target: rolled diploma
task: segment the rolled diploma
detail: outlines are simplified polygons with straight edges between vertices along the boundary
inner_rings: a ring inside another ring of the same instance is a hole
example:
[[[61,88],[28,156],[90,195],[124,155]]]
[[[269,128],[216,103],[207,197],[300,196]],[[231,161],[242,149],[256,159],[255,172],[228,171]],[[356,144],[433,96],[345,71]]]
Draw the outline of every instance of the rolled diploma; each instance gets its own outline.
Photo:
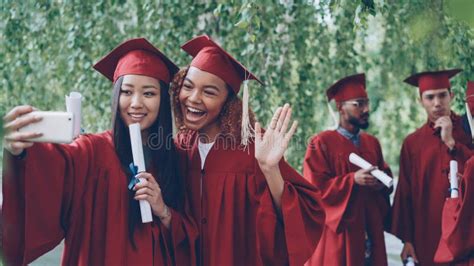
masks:
[[[466,108],[466,112],[467,118],[471,133],[471,137],[474,142],[474,128],[472,115],[470,111],[470,109],[468,103],[466,103],[465,106]]]
[[[349,161],[355,165],[363,169],[369,169],[373,166],[372,165],[361,157],[354,153],[349,154]],[[378,169],[371,171],[370,173],[385,185],[385,186],[390,187],[393,185],[393,181],[391,177],[386,174],[382,171]]]
[[[413,258],[410,256],[408,256],[407,259],[407,261],[405,265],[408,266],[415,266],[415,262]]]
[[[133,124],[129,125],[130,138],[133,158],[134,164],[138,169],[137,171],[138,173],[146,171],[145,167],[145,163],[142,144],[140,125],[138,122]],[[148,201],[144,200],[140,200],[139,203],[141,214],[142,219],[142,223],[152,222],[153,218],[152,219],[151,207]],[[143,178],[138,178],[142,181],[143,181]]]
[[[69,96],[67,95],[65,96],[66,100],[66,106],[67,112],[69,112],[73,114],[73,137],[75,138],[79,136],[81,128],[81,107],[82,95],[78,92],[71,92]]]
[[[457,161],[453,160],[451,160],[450,163],[450,179],[451,194],[451,198],[458,198],[459,194],[458,189],[458,181],[457,177],[458,167]]]

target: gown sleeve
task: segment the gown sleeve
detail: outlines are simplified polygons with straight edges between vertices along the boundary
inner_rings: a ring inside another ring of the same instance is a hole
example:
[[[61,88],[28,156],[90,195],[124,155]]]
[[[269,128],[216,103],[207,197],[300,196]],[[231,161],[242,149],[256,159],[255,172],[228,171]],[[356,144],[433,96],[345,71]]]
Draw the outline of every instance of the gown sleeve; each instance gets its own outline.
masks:
[[[90,141],[77,141],[70,145],[64,145],[37,143],[32,147],[26,150],[26,156],[21,159],[11,155],[8,151],[4,150],[3,185],[3,204],[2,208],[3,232],[2,244],[4,260],[10,265],[27,264],[55,247],[64,238],[70,215],[70,207],[72,199],[78,196],[84,184],[84,179],[93,159],[93,149]]]
[[[325,151],[325,145],[318,135],[316,136],[308,147],[305,157],[303,168],[303,173],[305,178],[316,186],[320,192],[322,205],[326,213],[326,225],[332,230],[337,233],[344,231],[344,222],[345,214],[350,206],[350,199],[355,186],[354,176],[353,172],[346,174],[337,176],[333,176],[334,171],[330,169],[330,160],[331,160]]]
[[[406,141],[401,148],[399,177],[392,210],[392,222],[390,230],[396,236],[404,242],[413,242],[413,226],[414,222],[413,219],[414,215],[412,207],[411,186],[410,178],[411,172],[411,164],[412,160],[408,151]]]
[[[270,191],[266,185],[265,177],[257,165],[257,174],[265,186],[257,213],[257,233],[261,257],[264,265],[302,265],[309,259],[317,245],[321,236],[324,223],[325,215],[318,198],[316,188],[308,182],[286,162],[282,160],[279,165],[284,181],[284,188],[281,201],[281,216],[276,212]]]

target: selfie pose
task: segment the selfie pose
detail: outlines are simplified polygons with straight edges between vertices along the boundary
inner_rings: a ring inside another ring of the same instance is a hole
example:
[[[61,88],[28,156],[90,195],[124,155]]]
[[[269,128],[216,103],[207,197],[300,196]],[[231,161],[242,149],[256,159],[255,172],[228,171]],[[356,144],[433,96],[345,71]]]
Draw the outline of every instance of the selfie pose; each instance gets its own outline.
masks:
[[[31,138],[41,136],[41,132],[19,132],[18,130],[32,123],[42,123],[34,116],[21,116],[34,111],[32,106],[16,106],[5,117],[5,142],[3,176],[3,237],[2,242],[4,259],[7,264],[20,265],[27,264],[52,249],[64,239],[62,265],[192,265],[195,260],[192,256],[194,231],[192,223],[184,217],[184,197],[176,150],[173,145],[154,145],[151,139],[158,139],[165,143],[172,132],[172,124],[168,85],[177,68],[167,57],[145,39],[132,39],[121,44],[93,67],[113,82],[112,129],[99,134],[82,134],[70,144],[32,143]],[[139,173],[136,177],[145,179],[128,190],[129,182],[135,178],[135,173],[128,167],[133,161],[128,126],[133,123],[140,123],[147,172]],[[151,206],[154,221],[142,224],[137,200],[147,200]]]

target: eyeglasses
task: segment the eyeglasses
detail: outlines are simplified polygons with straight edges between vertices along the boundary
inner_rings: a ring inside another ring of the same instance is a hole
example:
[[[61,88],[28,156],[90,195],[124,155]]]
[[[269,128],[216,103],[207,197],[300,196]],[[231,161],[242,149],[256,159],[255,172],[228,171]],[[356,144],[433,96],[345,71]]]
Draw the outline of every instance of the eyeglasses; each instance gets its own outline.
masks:
[[[353,105],[357,108],[362,109],[366,107],[369,107],[370,102],[369,99],[359,99],[355,100],[346,101],[343,103],[348,103]]]

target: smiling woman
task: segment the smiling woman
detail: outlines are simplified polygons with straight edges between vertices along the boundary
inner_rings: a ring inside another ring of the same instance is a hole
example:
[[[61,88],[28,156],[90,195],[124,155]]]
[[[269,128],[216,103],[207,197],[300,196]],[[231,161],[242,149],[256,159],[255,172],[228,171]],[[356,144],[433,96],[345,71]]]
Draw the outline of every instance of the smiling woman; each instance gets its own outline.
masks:
[[[160,106],[160,93],[161,89],[159,81],[156,79],[151,77],[136,75],[125,75],[122,81],[122,85],[120,90],[119,107],[121,117],[127,126],[134,123],[139,123],[142,130],[148,129],[157,119]]]
[[[243,113],[242,102],[237,96],[243,81],[249,79],[260,80],[207,36],[198,36],[181,47],[193,57],[190,66],[179,72],[174,78],[171,89],[177,126],[181,129],[176,140],[183,160],[186,160],[186,186],[193,217],[199,222],[198,265],[303,265],[311,254],[320,238],[324,215],[316,196],[316,188],[306,181],[284,161],[283,155],[296,128],[296,122],[290,125],[291,109],[288,104],[277,109],[268,129],[264,132],[255,121],[251,111]],[[248,146],[242,141],[246,136],[242,133],[243,122],[248,121],[255,126],[255,134],[250,135]]]
[[[53,248],[64,239],[62,265],[193,265],[193,244],[195,236],[193,224],[184,212],[184,197],[176,150],[172,142],[172,127],[170,103],[167,93],[168,85],[177,68],[165,55],[142,37],[124,42],[98,62],[94,68],[114,83],[112,111],[112,129],[103,133],[81,135],[73,143],[66,145],[30,142],[28,138],[41,134],[37,132],[21,133],[16,129],[35,122],[35,118],[28,120],[20,116],[33,110],[32,106],[17,106],[6,115],[5,158],[3,173],[4,202],[3,206],[3,255],[7,264],[18,265],[27,264]],[[142,133],[147,172],[135,173],[128,165],[133,162],[128,125],[139,122]],[[138,200],[145,200],[150,203],[153,215],[152,223],[140,223]],[[129,181],[136,177],[145,179],[129,190]],[[148,140],[152,135],[166,145],[154,146]]]

